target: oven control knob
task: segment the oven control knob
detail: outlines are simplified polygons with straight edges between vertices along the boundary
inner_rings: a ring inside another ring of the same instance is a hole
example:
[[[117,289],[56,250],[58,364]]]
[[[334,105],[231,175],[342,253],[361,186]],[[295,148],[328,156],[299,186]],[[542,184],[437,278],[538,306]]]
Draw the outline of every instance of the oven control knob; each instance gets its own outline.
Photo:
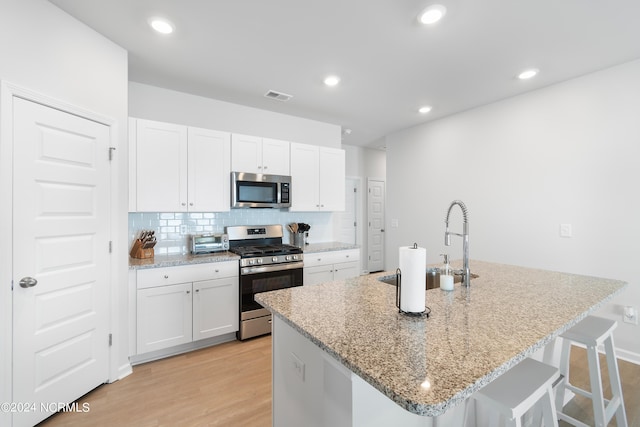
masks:
[[[249,260],[249,264],[253,265],[254,263],[255,265],[255,261],[256,260],[253,259]]]
[[[286,262],[287,261],[291,260],[291,256],[287,255],[285,257]]]
[[[298,258],[298,256],[296,255],[291,256],[293,257],[293,260],[297,260]]]
[[[260,264],[264,261],[260,258],[258,260],[257,258],[257,263]]]
[[[274,256],[273,258],[272,256],[272,261],[275,262],[279,261],[278,260],[278,258]]]

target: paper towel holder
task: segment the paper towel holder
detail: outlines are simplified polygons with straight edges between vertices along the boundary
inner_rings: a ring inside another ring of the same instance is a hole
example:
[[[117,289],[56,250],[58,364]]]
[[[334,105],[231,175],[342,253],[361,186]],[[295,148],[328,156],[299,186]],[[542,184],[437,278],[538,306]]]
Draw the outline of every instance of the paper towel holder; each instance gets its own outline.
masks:
[[[398,308],[398,312],[405,315],[413,317],[424,317],[429,318],[431,310],[429,307],[425,307],[425,310],[421,312],[408,312],[404,311],[400,308],[401,306],[401,269],[397,267],[396,272],[396,307]],[[414,249],[417,249],[417,245],[418,244],[414,243]],[[425,282],[426,278],[425,276]],[[426,281],[425,285],[426,286]]]

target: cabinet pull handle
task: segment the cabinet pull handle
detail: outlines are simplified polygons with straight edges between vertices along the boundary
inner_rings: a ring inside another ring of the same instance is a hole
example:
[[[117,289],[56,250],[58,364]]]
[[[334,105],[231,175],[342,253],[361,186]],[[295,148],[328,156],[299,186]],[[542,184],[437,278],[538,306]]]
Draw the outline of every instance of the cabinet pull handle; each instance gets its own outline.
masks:
[[[189,203],[190,206],[194,206],[194,203],[192,202]]]
[[[198,293],[199,293],[200,289],[196,289],[195,292]]]
[[[169,276],[165,274],[164,277],[166,279],[170,278],[169,277]]]
[[[219,273],[219,269],[215,269],[215,273]]]
[[[269,166],[265,166],[262,168],[266,170],[268,167]]]
[[[181,203],[182,206],[186,206],[186,203],[184,202]]]
[[[191,291],[187,290],[186,293],[189,294],[190,294]]]

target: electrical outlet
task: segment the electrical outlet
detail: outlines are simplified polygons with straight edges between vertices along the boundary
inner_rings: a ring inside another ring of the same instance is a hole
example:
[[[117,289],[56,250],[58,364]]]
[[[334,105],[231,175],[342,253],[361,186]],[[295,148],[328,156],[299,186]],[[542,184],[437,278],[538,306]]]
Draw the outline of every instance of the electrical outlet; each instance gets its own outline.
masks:
[[[304,382],[305,378],[305,363],[297,356],[293,353],[290,353],[290,358],[292,365],[292,367],[297,376],[299,377],[302,382]]]
[[[627,323],[638,325],[638,311],[636,307],[632,306],[624,306],[623,320],[626,324]]]
[[[560,224],[560,237],[565,237],[567,238],[572,237],[572,225],[570,224]]]
[[[399,220],[397,219],[391,219],[391,227],[396,228],[399,226]]]
[[[187,234],[188,232],[188,226],[187,224],[184,224],[180,225],[180,234],[183,235]]]

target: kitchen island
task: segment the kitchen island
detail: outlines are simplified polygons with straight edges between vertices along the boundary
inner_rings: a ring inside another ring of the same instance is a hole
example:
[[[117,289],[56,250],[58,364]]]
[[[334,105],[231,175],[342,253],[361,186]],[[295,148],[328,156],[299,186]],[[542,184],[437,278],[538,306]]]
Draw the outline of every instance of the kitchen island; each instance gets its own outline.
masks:
[[[452,292],[433,289],[426,292],[426,304],[431,310],[430,318],[401,315],[395,305],[395,287],[378,280],[390,272],[363,276],[352,279],[258,294],[255,299],[274,314],[273,337],[273,425],[280,427],[292,425],[367,425],[462,425],[464,403],[472,394],[522,360],[553,343],[558,335],[578,322],[622,290],[626,284],[620,281],[482,262],[471,261],[472,273],[478,275],[467,289],[457,284]]]

